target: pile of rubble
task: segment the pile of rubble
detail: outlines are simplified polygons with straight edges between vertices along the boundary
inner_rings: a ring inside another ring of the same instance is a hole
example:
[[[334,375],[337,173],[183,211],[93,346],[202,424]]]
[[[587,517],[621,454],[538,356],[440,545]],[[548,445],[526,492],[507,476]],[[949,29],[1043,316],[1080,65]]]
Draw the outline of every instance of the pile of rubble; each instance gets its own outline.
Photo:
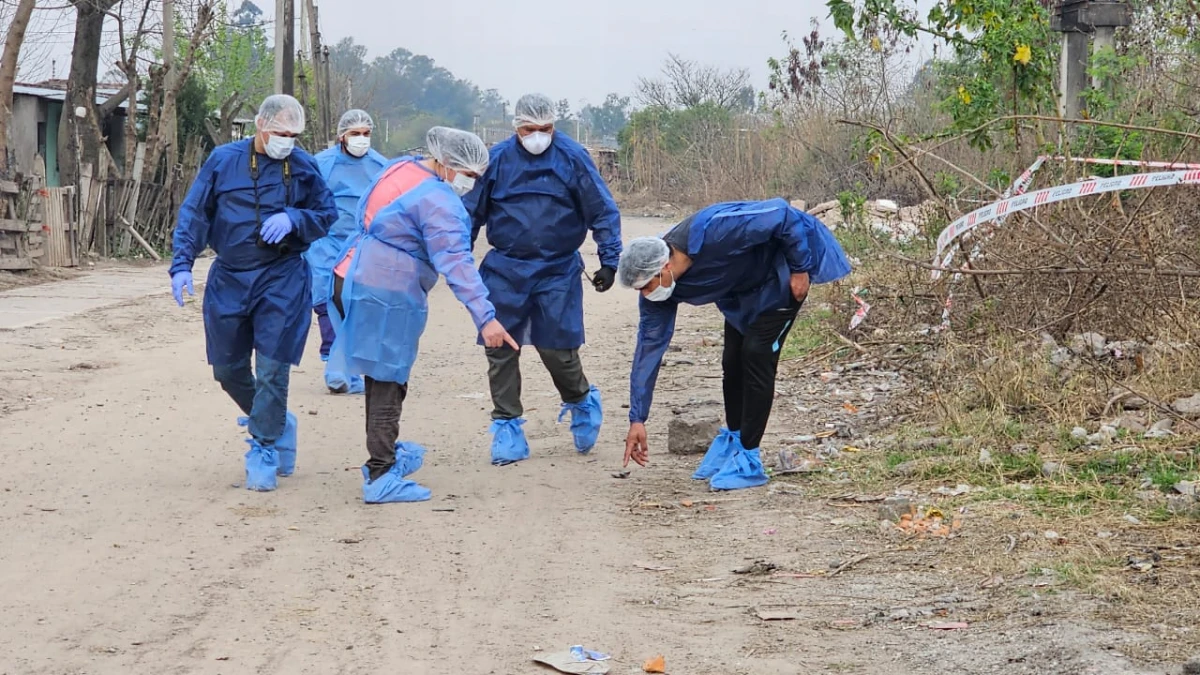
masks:
[[[890,238],[893,242],[903,243],[921,235],[927,222],[931,219],[935,212],[935,206],[931,201],[915,206],[901,207],[894,201],[883,199],[864,202],[859,214],[850,214],[851,218],[858,218],[873,230]],[[846,225],[846,213],[841,202],[835,200],[821,203],[809,209],[804,201],[793,201],[792,205],[819,219],[832,231]]]

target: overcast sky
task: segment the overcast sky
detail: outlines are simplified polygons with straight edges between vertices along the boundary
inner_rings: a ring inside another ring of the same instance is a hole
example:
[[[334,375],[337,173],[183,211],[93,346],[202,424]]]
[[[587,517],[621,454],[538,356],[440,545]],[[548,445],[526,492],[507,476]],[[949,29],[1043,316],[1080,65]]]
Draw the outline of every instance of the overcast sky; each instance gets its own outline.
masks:
[[[639,76],[655,76],[669,52],[706,64],[748,69],[758,89],[767,86],[767,58],[785,56],[784,30],[798,38],[809,30],[811,17],[821,19],[823,38],[836,38],[823,0],[606,0],[589,4],[548,3],[543,0],[404,2],[389,0],[317,0],[323,37],[330,44],[348,36],[367,47],[372,58],[400,47],[434,58],[437,63],[484,89],[497,88],[511,103],[524,93],[537,90],[555,99],[567,98],[577,110],[581,102],[600,103],[608,92],[631,94]],[[59,77],[65,77],[70,59],[73,11],[39,11],[31,28],[29,49],[23,55],[19,80],[31,81],[49,77],[52,61]],[[105,60],[115,58],[115,31],[106,36]],[[256,0],[270,22],[274,17],[274,0]],[[140,3],[125,0],[131,12]],[[228,0],[230,7],[237,7],[241,0]],[[101,63],[101,77],[111,64]]]
[[[336,11],[328,1],[318,10],[327,40],[351,35],[375,57],[400,46],[430,56],[457,75],[485,88],[497,88],[510,101],[529,91],[540,91],[556,99],[600,103],[608,92],[631,93],[638,76],[655,75],[669,51],[704,63],[749,69],[758,88],[766,85],[766,59],[784,54],[783,30],[798,34],[809,29],[810,17],[825,19],[828,13],[823,0],[605,0],[588,3],[552,2],[525,0],[396,3],[392,0],[338,0]]]

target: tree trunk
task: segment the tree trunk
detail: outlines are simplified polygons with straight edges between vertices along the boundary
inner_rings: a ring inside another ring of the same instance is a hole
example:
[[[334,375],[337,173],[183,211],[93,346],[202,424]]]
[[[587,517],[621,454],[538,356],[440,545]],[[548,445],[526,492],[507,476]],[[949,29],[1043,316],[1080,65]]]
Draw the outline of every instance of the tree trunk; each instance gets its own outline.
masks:
[[[76,184],[81,163],[90,163],[97,174],[101,164],[113,161],[105,145],[95,100],[98,66],[104,22],[107,12],[118,0],[71,0],[77,12],[71,64],[65,100],[60,123],[58,160],[61,181],[65,185]],[[82,108],[86,114],[80,119],[76,114],[76,108]]]
[[[0,62],[0,173],[5,172],[7,168],[9,127],[11,122],[13,102],[13,90],[19,53],[22,46],[34,7],[34,0],[19,0],[13,17],[8,29]]]

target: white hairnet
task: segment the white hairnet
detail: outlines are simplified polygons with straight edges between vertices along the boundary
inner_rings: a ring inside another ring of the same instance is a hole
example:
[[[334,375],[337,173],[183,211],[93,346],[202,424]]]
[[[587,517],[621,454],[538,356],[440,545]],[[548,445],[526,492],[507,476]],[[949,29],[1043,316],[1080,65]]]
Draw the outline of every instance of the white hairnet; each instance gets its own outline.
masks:
[[[655,275],[659,273],[670,257],[670,248],[664,240],[658,237],[641,237],[633,240],[626,246],[620,258],[618,266],[618,279],[622,286],[631,288],[644,286]]]
[[[298,100],[289,95],[279,94],[269,96],[262,102],[256,118],[261,130],[267,132],[278,132],[299,134],[303,133],[305,126],[305,112]]]
[[[364,111],[359,109],[352,109],[345,112],[341,117],[338,123],[337,132],[337,137],[341,138],[349,131],[355,129],[362,129],[373,130],[374,126],[373,121],[370,115]]]
[[[482,140],[475,134],[462,130],[439,126],[431,128],[427,133],[426,145],[431,156],[442,164],[456,171],[471,171],[481,175],[485,172],[489,163],[488,149]]]
[[[542,126],[555,123],[557,116],[554,103],[546,95],[534,93],[522,96],[517,102],[515,108],[515,116],[513,123],[516,128],[527,125],[536,126]]]

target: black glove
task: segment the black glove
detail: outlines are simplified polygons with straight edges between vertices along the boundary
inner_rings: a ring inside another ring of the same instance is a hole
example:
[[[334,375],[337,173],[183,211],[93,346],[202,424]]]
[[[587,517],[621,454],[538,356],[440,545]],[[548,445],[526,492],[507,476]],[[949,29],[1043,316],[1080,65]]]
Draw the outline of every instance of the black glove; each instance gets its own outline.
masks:
[[[592,282],[595,288],[599,292],[604,292],[610,289],[614,284],[616,272],[615,268],[604,266],[592,275]]]

